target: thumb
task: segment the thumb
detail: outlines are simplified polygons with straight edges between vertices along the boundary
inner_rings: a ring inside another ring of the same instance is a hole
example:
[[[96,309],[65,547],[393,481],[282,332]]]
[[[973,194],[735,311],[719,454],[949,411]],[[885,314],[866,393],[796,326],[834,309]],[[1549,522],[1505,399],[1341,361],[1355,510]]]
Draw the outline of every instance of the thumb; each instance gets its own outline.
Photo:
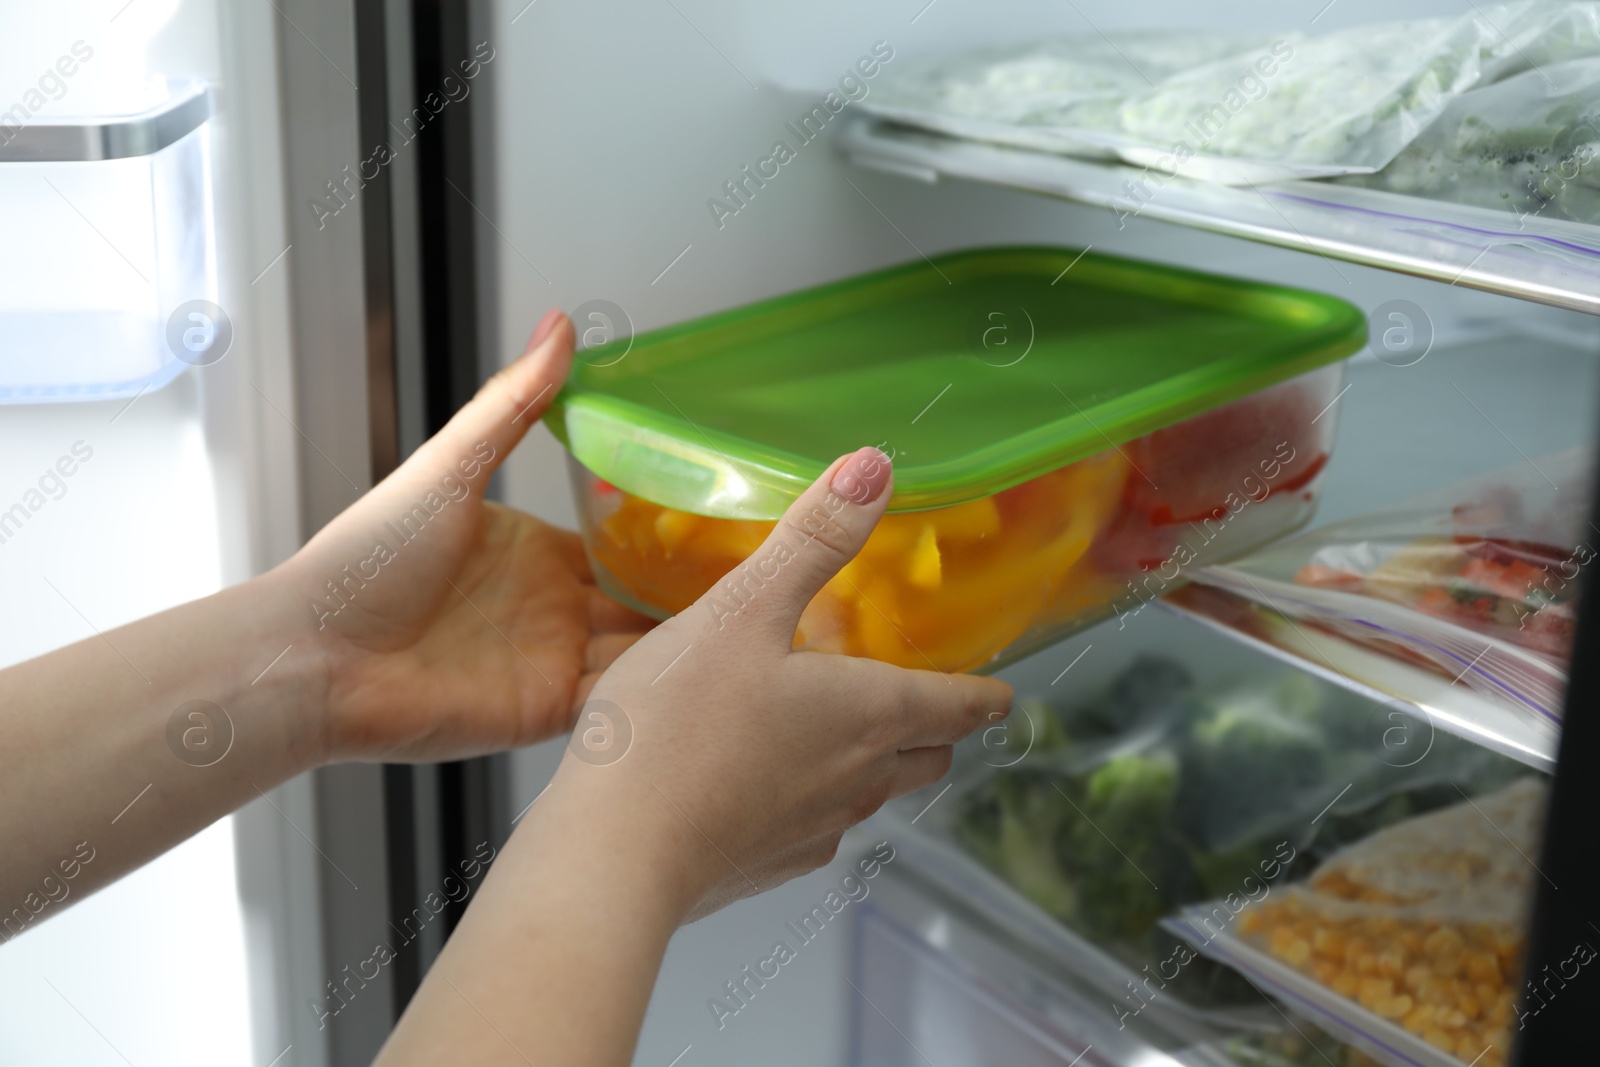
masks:
[[[573,357],[574,337],[571,321],[557,308],[545,314],[520,357],[491,377],[433,438],[418,449],[415,458],[430,469],[441,464],[449,468],[470,457],[481,463],[486,473],[492,473],[548,408],[567,377]],[[473,484],[480,488],[487,484],[487,477],[473,479]]]
[[[802,612],[824,585],[858,553],[886,510],[892,486],[891,459],[877,448],[865,447],[834,462],[790,507],[760,548],[700,599],[719,628],[725,628],[733,616],[748,618],[751,625],[763,627],[787,650]]]

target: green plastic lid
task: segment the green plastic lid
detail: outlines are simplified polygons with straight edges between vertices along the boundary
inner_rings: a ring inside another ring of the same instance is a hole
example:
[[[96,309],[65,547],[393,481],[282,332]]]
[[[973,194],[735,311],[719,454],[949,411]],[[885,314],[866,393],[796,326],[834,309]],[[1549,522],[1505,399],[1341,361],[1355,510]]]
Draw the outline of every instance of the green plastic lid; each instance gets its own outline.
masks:
[[[957,252],[833,283],[639,335],[621,358],[605,347],[581,354],[546,420],[584,467],[621,489],[659,504],[709,516],[774,519],[838,456],[870,443],[895,456],[893,511],[921,510],[981,498],[1344,357],[1366,343],[1366,323],[1359,309],[1335,297],[1066,249],[1015,247]]]

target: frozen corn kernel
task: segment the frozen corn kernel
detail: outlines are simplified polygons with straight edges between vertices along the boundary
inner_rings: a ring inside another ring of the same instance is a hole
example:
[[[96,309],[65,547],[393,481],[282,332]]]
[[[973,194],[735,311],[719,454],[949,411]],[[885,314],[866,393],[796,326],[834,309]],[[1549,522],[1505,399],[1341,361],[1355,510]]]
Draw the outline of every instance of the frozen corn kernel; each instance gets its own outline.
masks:
[[[1412,997],[1401,994],[1380,1001],[1372,1007],[1375,1013],[1385,1018],[1392,1019],[1400,1019],[1413,1009]]]
[[[1460,934],[1453,928],[1446,926],[1441,926],[1426,938],[1424,944],[1424,949],[1435,956],[1448,950],[1459,951],[1463,946],[1463,941]]]
[[[1464,960],[1464,971],[1467,977],[1476,982],[1488,982],[1500,979],[1500,967],[1498,959],[1490,953],[1479,950],[1468,954]]]
[[[1407,1029],[1414,1033],[1421,1033],[1427,1029],[1433,1024],[1435,1009],[1428,1005],[1414,1005],[1410,1011],[1406,1013],[1400,1023]]]
[[[1357,991],[1357,999],[1366,1007],[1373,1009],[1377,1003],[1386,1001],[1393,996],[1394,991],[1392,982],[1388,979],[1377,977],[1367,977],[1360,980]]]

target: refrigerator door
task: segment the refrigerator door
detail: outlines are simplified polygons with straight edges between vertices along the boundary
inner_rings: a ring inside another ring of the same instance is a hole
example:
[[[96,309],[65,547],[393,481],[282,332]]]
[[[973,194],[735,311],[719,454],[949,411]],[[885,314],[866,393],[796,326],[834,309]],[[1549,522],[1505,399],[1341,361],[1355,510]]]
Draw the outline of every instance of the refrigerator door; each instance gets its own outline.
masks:
[[[0,184],[7,237],[0,250],[0,477],[0,594],[11,607],[0,620],[0,662],[11,664],[246,579],[292,553],[302,534],[287,222],[285,217],[275,10],[271,4],[189,0],[126,4],[40,5],[5,0],[0,12]],[[292,1042],[307,1053],[297,1063],[323,1062],[280,1005],[321,986],[323,966],[317,958],[318,857],[297,831],[315,827],[310,781],[289,783],[91,898],[11,938],[0,953],[0,1060],[9,1062],[265,1064]],[[140,811],[134,789],[123,811],[107,813],[106,837],[126,831]]]
[[[395,235],[388,217],[391,187],[404,187],[408,163],[364,183],[350,176],[363,143],[388,124],[389,54],[385,5],[262,0],[143,0],[64,6],[2,1],[0,17],[0,183],[7,236],[0,255],[0,477],[0,590],[15,609],[0,618],[0,662],[15,662],[230,585],[271,568],[393,466],[400,448],[395,366],[416,319],[394,323]],[[8,942],[0,956],[0,1061],[23,1062],[319,1065],[370,1062],[441,931],[365,983],[348,976],[387,930],[391,856],[409,879],[409,822],[385,818],[395,795],[379,766],[307,774],[278,788],[110,888]],[[114,835],[139,812],[134,795],[105,830]],[[326,1007],[338,981],[348,1004],[335,1019]],[[391,849],[385,825],[404,826]]]

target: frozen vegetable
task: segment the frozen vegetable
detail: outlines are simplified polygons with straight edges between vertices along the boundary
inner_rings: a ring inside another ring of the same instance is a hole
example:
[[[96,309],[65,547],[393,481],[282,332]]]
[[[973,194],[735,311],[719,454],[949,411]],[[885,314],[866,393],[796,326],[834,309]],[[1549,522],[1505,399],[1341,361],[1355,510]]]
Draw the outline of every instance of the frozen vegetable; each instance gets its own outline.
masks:
[[[1077,566],[1115,511],[1127,473],[1126,462],[1114,450],[986,498],[945,508],[885,515],[857,558],[846,564],[806,611],[796,635],[796,645],[880,659],[910,667],[957,671],[977,667],[1022,636],[1052,604],[1086,594]],[[747,558],[772,530],[772,522],[703,517],[657,505],[599,482],[594,489],[597,504],[611,509],[597,526],[590,548],[596,559],[632,600],[674,612],[687,607]],[[735,614],[741,603],[729,597],[725,609]]]
[[[1523,951],[1525,911],[1536,872],[1528,856],[1536,853],[1545,792],[1543,782],[1526,777],[1490,796],[1398,823],[1338,853],[1318,867],[1307,883],[1240,915],[1237,932],[1383,1018],[1390,1019],[1466,1063],[1504,1064]]]
[[[1196,569],[1195,578],[1388,655],[1422,667],[1531,716],[1534,723],[1558,723],[1581,586],[1580,576],[1597,556],[1587,522],[1594,453],[1581,449],[1513,465],[1374,514],[1337,522],[1285,540],[1230,563]]]
[[[1111,154],[1146,169],[1116,210],[1132,215],[1174,175],[1240,185],[1296,177],[1367,174],[1387,165],[1463,94],[1513,75],[1600,53],[1600,4],[1522,2],[1476,7],[1458,17],[1365,24],[1321,34],[1293,32],[1218,36],[1185,29],[1113,36],[1090,34],[918,61],[899,67],[862,106],[894,119],[950,134],[1087,157]]]
[[[1575,583],[1562,580],[1558,570],[1565,565],[1575,571],[1594,557],[1586,544],[1572,550],[1543,544],[1459,536],[1453,539],[1423,537],[1402,546],[1368,574],[1319,562],[1308,563],[1295,574],[1297,583],[1377,597],[1407,606],[1425,614],[1477,631],[1502,634],[1523,647],[1561,660],[1568,656],[1576,627]]]
[[[1439,736],[1427,760],[1406,769],[1384,764],[1383,732],[1392,726],[1380,708],[1298,673],[1198,692],[1184,668],[1162,658],[1140,658],[1098,699],[1060,709],[1029,703],[1035,742],[1025,759],[976,783],[955,803],[952,831],[961,845],[1042,909],[1135,967],[1172,957],[1172,939],[1156,927],[1159,919],[1185,904],[1297,879],[1351,841],[1397,820],[1460,801],[1454,780],[1473,790],[1498,787],[1517,773],[1517,765],[1454,738]],[[1259,1003],[1259,996],[1224,968],[1198,961],[1184,966],[1174,991],[1187,999],[1219,1003]]]
[[[1456,99],[1430,128],[1378,173],[1340,179],[1347,183],[1407,194],[1505,210],[1514,214],[1519,228],[1529,219],[1553,219],[1600,224],[1600,59],[1591,58],[1547,65],[1467,93]]]

